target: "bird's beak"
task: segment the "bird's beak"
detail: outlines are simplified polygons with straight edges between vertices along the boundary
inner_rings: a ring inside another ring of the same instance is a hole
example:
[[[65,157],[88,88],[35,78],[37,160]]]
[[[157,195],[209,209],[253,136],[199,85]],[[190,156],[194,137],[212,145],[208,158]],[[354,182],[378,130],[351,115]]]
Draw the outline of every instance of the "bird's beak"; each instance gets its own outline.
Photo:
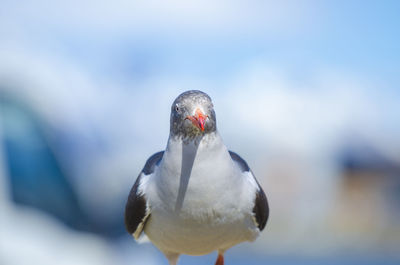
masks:
[[[203,113],[200,109],[196,109],[195,114],[192,116],[190,116],[190,115],[185,118],[189,119],[192,123],[192,124],[198,128],[202,131],[204,131],[204,128],[206,120],[209,117]]]

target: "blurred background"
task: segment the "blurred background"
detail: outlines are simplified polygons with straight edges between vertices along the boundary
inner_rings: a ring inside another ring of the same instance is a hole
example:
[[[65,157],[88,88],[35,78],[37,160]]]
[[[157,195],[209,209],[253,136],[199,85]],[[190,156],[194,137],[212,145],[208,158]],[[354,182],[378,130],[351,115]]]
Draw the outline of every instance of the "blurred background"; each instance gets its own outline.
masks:
[[[47,0],[27,1],[1,0],[0,13],[0,264],[10,265],[31,264],[81,264],[90,265],[167,264],[165,258],[150,244],[138,244],[124,231],[123,212],[128,192],[148,157],[165,147],[169,131],[170,104],[179,93],[191,89],[203,90],[213,98],[220,132],[227,146],[245,157],[269,197],[271,213],[266,229],[255,243],[244,243],[228,250],[226,264],[400,264],[400,5],[398,1],[209,1],[103,1],[51,1]],[[181,264],[213,264],[217,253],[199,257],[182,256]]]

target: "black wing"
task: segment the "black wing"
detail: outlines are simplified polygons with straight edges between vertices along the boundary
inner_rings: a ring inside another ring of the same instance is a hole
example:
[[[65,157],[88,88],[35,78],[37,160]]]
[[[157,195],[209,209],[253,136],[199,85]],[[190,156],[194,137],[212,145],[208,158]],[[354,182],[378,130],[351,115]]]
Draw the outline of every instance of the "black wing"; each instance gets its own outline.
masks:
[[[150,215],[150,211],[148,208],[145,196],[138,190],[141,179],[153,173],[156,165],[158,165],[162,158],[165,151],[161,151],[152,155],[147,161],[144,167],[139,175],[136,180],[129,194],[125,209],[125,226],[127,231],[131,234],[133,234],[136,239],[138,239],[144,227],[146,221]]]
[[[229,151],[229,153],[232,159],[233,160],[238,164],[242,171],[243,172],[250,172],[253,176],[258,186],[258,189],[256,194],[255,203],[253,210],[254,215],[257,225],[261,232],[264,229],[268,219],[269,215],[269,208],[267,199],[265,194],[263,190],[254,176],[245,160],[243,159],[237,154],[235,152]]]

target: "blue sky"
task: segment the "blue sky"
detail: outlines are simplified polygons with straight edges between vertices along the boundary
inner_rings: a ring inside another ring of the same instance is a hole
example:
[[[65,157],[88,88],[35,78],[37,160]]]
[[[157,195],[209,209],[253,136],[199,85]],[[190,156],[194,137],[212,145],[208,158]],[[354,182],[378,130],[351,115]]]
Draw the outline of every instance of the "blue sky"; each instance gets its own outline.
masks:
[[[46,0],[22,3],[4,1],[0,19],[0,77],[10,80],[13,75],[18,82],[27,83],[20,93],[26,95],[43,95],[41,105],[65,106],[65,109],[50,112],[70,115],[72,120],[84,125],[88,123],[80,114],[83,110],[90,113],[88,120],[103,127],[105,114],[127,112],[125,118],[131,120],[132,128],[128,131],[152,142],[141,128],[149,122],[140,113],[151,97],[158,102],[156,108],[149,109],[149,116],[164,112],[160,123],[152,125],[155,131],[167,131],[169,117],[164,111],[176,95],[186,89],[201,89],[209,92],[220,107],[221,116],[242,116],[242,122],[257,130],[262,126],[261,135],[269,133],[281,137],[283,128],[287,131],[298,121],[323,129],[340,130],[337,126],[371,128],[371,134],[396,134],[400,129],[398,125],[400,68],[399,2],[393,1],[197,1],[186,2],[174,0],[168,1],[61,1],[56,3]],[[220,126],[230,134],[235,126],[233,119]],[[292,142],[298,142],[298,135],[288,135]],[[305,126],[303,134],[306,138],[312,135]],[[236,106],[246,109],[257,109],[257,113],[244,111]],[[252,124],[246,116],[256,116]],[[129,98],[141,101],[132,105]],[[387,128],[382,132],[377,132],[375,128]],[[119,100],[125,102],[121,111]]]
[[[23,4],[12,1],[3,2],[2,14],[1,39],[12,44],[65,56],[87,67],[91,71],[115,72],[135,77],[148,73],[151,77],[155,70],[180,75],[192,75],[207,79],[222,78],[233,74],[244,64],[256,59],[284,68],[295,78],[303,78],[320,68],[333,68],[378,80],[388,88],[395,89],[399,80],[400,62],[399,18],[400,4],[396,1],[283,1],[279,4],[267,1],[222,1],[220,5],[208,1],[204,2],[196,1],[191,5],[176,1],[172,1],[161,4],[155,1],[149,4],[141,2],[117,1],[112,4],[106,1],[62,2],[54,4],[50,1],[41,0],[33,4],[28,1]]]

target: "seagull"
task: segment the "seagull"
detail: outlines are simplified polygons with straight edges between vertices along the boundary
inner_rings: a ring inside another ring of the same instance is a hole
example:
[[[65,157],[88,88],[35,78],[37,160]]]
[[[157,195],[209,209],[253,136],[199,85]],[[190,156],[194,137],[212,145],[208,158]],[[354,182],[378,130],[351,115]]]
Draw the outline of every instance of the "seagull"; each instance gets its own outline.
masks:
[[[206,93],[196,90],[190,90],[179,95],[172,104],[170,120],[170,133],[165,151],[157,152],[148,159],[130,191],[125,208],[125,225],[128,232],[139,242],[144,237],[152,242],[166,257],[170,265],[176,265],[181,254],[198,256],[217,251],[218,255],[215,265],[224,265],[224,252],[235,245],[245,241],[254,241],[265,227],[269,214],[269,208],[266,196],[246,162],[237,154],[227,149],[217,129],[215,112],[211,98]]]

